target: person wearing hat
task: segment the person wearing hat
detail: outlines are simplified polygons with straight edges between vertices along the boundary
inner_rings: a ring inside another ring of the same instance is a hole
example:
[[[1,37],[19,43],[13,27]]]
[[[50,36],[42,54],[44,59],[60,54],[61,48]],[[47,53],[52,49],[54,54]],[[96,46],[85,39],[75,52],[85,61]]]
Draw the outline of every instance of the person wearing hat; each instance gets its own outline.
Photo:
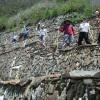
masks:
[[[84,19],[84,21],[83,19],[79,26],[79,34],[78,45],[82,45],[83,38],[85,40],[86,44],[91,44],[88,36],[90,28],[90,24],[89,24],[88,20]]]
[[[62,24],[59,30],[61,30],[59,31],[64,33],[64,38],[62,48],[66,45],[66,44],[70,46],[73,42],[74,37],[75,33],[75,29],[71,23],[73,23],[69,20],[65,20]]]

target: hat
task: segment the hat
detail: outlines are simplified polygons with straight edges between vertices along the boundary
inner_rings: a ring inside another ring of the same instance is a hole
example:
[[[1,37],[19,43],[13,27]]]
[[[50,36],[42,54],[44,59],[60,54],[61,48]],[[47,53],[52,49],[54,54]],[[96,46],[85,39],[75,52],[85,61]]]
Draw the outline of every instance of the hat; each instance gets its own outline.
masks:
[[[95,11],[95,14],[98,15],[99,13],[99,11]]]
[[[65,22],[67,22],[71,23],[73,22],[69,19],[65,20]]]

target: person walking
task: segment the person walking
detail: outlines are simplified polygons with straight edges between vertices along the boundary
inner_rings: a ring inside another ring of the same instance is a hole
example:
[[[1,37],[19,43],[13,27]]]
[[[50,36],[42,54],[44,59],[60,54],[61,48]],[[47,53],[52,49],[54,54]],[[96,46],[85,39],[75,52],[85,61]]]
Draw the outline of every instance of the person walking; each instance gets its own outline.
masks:
[[[97,10],[95,13],[96,17],[96,21],[97,29],[97,42],[100,46],[100,12]]]
[[[18,36],[16,35],[15,34],[12,38],[12,43],[16,43],[18,40]]]
[[[46,46],[45,43],[45,39],[47,34],[47,30],[44,25],[42,25],[39,31],[39,37],[41,42],[44,47]]]
[[[21,33],[23,34],[24,40],[28,38],[29,33],[29,29],[24,25],[23,29],[22,27],[22,32]]]
[[[20,42],[20,47],[25,47],[27,43],[27,40],[29,36],[29,31],[28,26],[27,28],[24,24],[24,28],[23,26],[21,33],[19,35],[19,39],[18,39]]]
[[[74,39],[75,31],[75,29],[71,23],[71,21],[69,20],[67,20],[63,22],[59,30],[61,30],[59,31],[64,33],[64,36],[62,48],[67,44],[69,46],[73,43]]]
[[[80,30],[79,34],[78,45],[82,45],[83,38],[85,40],[86,44],[91,44],[89,38],[88,33],[89,35],[90,26],[89,22],[86,20],[84,20],[80,23],[79,28],[79,32]]]
[[[36,28],[36,30],[39,34],[41,27],[41,23],[39,22]]]

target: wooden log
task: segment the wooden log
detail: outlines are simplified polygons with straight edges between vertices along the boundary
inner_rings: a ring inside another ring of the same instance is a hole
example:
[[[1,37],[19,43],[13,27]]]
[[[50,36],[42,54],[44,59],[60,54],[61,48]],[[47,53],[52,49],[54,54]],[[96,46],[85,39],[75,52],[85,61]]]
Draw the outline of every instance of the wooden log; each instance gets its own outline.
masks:
[[[95,47],[99,45],[95,44],[85,44],[87,45],[82,45],[78,46],[70,47],[67,49],[68,48],[62,49],[60,49],[58,50],[63,52],[75,50],[87,48],[88,46],[88,48],[91,47]]]
[[[67,80],[70,79],[78,81],[76,80],[82,80],[83,81],[85,79],[92,79],[96,81],[100,81],[100,77],[96,77],[92,76],[94,77],[88,76],[83,76],[85,77],[81,76],[83,77],[79,76],[80,77],[70,76],[62,75],[58,73],[54,74],[52,74],[44,76],[38,77],[31,77],[30,79],[22,80],[14,80],[4,81],[0,81],[1,86],[3,84],[4,86],[5,84],[7,88],[7,86],[13,87],[17,87],[15,88],[16,90],[18,86],[18,88],[21,88],[19,89],[23,91],[22,94],[23,92],[23,96],[27,97],[28,94],[32,86],[33,88],[33,86],[36,87],[43,82],[46,83],[47,82],[48,84],[51,80],[51,84],[54,80],[56,85],[57,81]]]
[[[15,80],[3,81],[1,79],[0,83],[3,84],[8,84],[15,85],[20,84],[18,85],[23,86],[26,82],[27,84],[28,80],[31,80],[33,82],[30,84],[34,83],[39,83],[37,82],[41,83],[43,81],[58,80],[65,79],[65,80],[68,79],[80,80],[87,79],[95,79],[100,80],[100,77],[92,76],[71,76],[67,75],[69,76],[63,75],[59,74],[61,73],[55,73],[57,74],[52,74],[44,76],[38,77],[31,77],[30,79],[22,80],[17,80],[19,79]],[[35,84],[33,84],[33,85],[34,85]]]

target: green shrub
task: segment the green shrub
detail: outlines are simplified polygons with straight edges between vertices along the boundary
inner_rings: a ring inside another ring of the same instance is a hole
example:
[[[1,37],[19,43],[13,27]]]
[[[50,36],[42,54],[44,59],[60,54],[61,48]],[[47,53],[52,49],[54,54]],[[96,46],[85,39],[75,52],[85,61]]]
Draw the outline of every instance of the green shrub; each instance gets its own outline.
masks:
[[[37,4],[32,7],[31,8],[24,11],[19,12],[18,14],[8,19],[7,27],[11,28],[16,27],[21,27],[23,24],[28,22],[33,23],[38,21],[42,19],[48,19],[54,17],[55,17],[62,14],[66,14],[70,12],[77,12],[75,16],[71,19],[76,23],[77,20],[80,19],[81,19],[86,16],[90,16],[92,13],[91,6],[88,0],[54,0],[56,1],[56,5],[52,4],[54,3],[49,4],[43,3]],[[78,17],[75,17],[76,16]]]
[[[0,31],[5,30],[7,27],[7,18],[3,16],[0,16]]]

